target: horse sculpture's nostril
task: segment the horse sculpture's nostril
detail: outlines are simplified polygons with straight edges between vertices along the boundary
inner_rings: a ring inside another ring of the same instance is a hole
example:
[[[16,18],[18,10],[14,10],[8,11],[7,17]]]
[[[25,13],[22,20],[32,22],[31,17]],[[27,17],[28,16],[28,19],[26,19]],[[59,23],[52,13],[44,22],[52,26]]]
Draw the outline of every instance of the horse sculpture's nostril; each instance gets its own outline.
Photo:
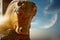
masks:
[[[22,27],[20,27],[19,30],[19,32],[22,32]]]
[[[17,27],[16,30],[16,31],[19,35],[22,31],[22,27]]]

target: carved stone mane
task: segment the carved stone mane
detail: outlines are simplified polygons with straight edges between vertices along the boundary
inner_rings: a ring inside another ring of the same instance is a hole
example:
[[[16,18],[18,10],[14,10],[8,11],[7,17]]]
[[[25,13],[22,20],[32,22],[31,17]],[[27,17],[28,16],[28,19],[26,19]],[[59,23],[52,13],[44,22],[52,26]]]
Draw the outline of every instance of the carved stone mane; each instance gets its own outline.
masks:
[[[12,0],[3,0],[3,14],[5,14],[5,12],[9,4]]]

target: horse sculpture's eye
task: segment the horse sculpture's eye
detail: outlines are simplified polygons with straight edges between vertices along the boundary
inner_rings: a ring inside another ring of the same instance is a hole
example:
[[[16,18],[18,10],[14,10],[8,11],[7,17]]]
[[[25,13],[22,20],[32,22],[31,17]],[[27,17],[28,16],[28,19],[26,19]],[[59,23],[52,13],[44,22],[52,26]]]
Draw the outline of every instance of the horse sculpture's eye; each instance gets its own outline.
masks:
[[[24,2],[18,2],[18,6],[21,6],[23,3]]]

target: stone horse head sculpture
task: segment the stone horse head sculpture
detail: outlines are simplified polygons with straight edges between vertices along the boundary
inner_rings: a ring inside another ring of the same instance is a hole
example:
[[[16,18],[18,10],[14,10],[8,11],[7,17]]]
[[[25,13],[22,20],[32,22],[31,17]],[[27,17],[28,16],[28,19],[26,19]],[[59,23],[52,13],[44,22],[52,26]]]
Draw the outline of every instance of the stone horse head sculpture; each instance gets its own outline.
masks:
[[[37,10],[36,7],[35,3],[26,1],[21,2],[17,1],[13,1],[9,4],[4,16],[7,17],[8,17],[8,22],[6,22],[6,25],[9,25],[7,26],[6,27],[6,31],[7,29],[11,29],[15,30],[18,34],[22,34],[27,35],[29,34],[30,24],[32,20],[35,15]]]
[[[18,35],[12,37],[15,37],[12,39],[17,40],[18,39],[19,40],[21,38],[17,36],[19,35],[22,36],[20,34],[24,35],[29,35],[30,25],[31,22],[36,13],[37,9],[35,3],[27,1],[22,1],[24,2],[18,1],[12,1],[8,6],[8,7],[5,13],[4,17],[9,17],[6,19],[8,19],[5,23],[5,28],[4,26],[5,30],[5,31],[9,29],[11,29],[15,31]],[[25,37],[26,37],[27,36],[25,36]],[[17,37],[17,38],[16,39],[16,37]],[[4,37],[4,39],[5,39],[5,38]],[[9,38],[8,39],[6,38],[8,40]],[[22,37],[22,39],[23,39],[23,38]]]

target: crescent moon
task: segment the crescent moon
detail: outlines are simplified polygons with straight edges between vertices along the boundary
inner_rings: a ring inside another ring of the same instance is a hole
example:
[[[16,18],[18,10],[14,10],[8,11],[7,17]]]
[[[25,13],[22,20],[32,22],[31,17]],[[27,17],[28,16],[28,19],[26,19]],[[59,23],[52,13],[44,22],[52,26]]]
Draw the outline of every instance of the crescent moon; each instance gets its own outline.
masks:
[[[56,23],[57,19],[57,14],[56,12],[52,18],[51,18],[50,22],[42,27],[42,28],[46,28],[46,29],[51,27]]]

